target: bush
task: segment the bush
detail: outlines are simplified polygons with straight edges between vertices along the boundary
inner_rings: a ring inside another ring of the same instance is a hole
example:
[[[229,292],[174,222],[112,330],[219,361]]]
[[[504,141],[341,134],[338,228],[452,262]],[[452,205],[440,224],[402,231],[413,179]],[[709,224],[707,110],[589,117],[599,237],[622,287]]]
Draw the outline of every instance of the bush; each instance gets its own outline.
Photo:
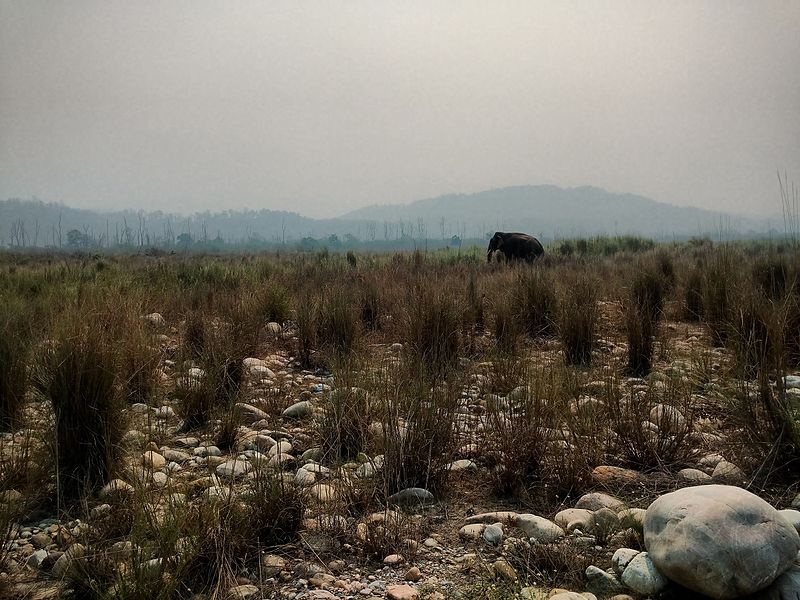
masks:
[[[381,327],[381,317],[382,303],[381,291],[376,281],[372,280],[368,280],[363,283],[360,289],[360,315],[362,324],[364,328],[370,331],[378,331]]]
[[[703,299],[705,321],[710,331],[713,343],[717,346],[722,346],[727,339],[731,322],[733,318],[733,305],[735,285],[737,281],[733,252],[726,248],[721,248],[712,255],[705,265]]]
[[[26,323],[27,318],[20,304],[4,298],[0,302],[0,432],[11,432],[18,426],[23,409],[28,382],[28,363],[30,356],[30,341],[31,335],[29,327]]]
[[[264,321],[283,323],[290,317],[290,301],[289,292],[280,284],[274,283],[269,285],[257,298],[258,306],[257,310],[260,314]]]
[[[550,335],[556,330],[557,302],[554,283],[549,273],[540,269],[524,270],[518,275],[514,288],[517,316],[528,334],[533,338]]]
[[[519,338],[521,334],[519,320],[517,319],[516,306],[512,298],[502,296],[494,300],[494,307],[493,332],[498,350],[503,353],[513,353],[517,346]]]
[[[417,367],[427,373],[434,375],[440,375],[451,368],[457,363],[460,346],[459,327],[461,314],[459,308],[453,299],[440,291],[418,286],[414,295],[408,299],[407,328],[407,347],[411,358]]]
[[[355,459],[358,454],[366,450],[371,420],[371,414],[368,395],[365,390],[354,387],[336,389],[330,395],[329,402],[322,421],[320,434],[322,439],[322,454],[325,459],[336,462]]]
[[[694,410],[691,389],[679,380],[669,379],[659,386],[649,381],[646,390],[636,392],[631,391],[626,395],[620,394],[615,386],[608,386],[603,400],[611,428],[616,435],[612,440],[610,452],[619,457],[629,466],[642,469],[665,468],[687,465],[694,449],[691,438]],[[650,427],[647,423],[654,423],[656,427]]]
[[[360,334],[360,318],[351,302],[343,289],[334,289],[327,292],[319,310],[317,339],[322,346],[338,355],[348,355],[354,350]]]
[[[651,371],[654,345],[654,336],[657,330],[658,323],[653,314],[634,301],[629,301],[624,304],[624,315],[628,349],[628,366],[627,370],[630,375],[637,377],[643,377]]]
[[[83,316],[74,315],[66,330],[56,337],[53,347],[47,354],[37,375],[36,384],[39,392],[52,403],[56,428],[55,450],[58,479],[58,497],[63,506],[73,506],[85,496],[108,482],[117,468],[121,439],[125,425],[115,382],[115,356],[113,342],[106,337],[102,322],[93,321],[89,326],[83,325]]]
[[[664,280],[661,272],[647,265],[640,265],[634,274],[629,299],[623,303],[623,308],[628,348],[628,370],[631,375],[642,377],[650,372],[652,364],[654,342],[653,338],[657,334],[658,322],[663,311],[664,299]]]
[[[684,320],[693,321],[698,321],[702,318],[704,313],[703,296],[704,285],[703,278],[703,270],[701,266],[697,265],[690,270],[687,276],[684,286],[683,313]]]
[[[306,291],[299,298],[295,308],[295,319],[297,327],[298,349],[298,356],[300,361],[303,366],[307,367],[311,366],[311,356],[315,349],[317,344],[319,314],[318,301],[317,297]]]
[[[559,333],[563,346],[566,363],[570,365],[590,365],[591,357],[596,341],[596,329],[598,317],[597,294],[596,284],[586,273],[568,274],[561,290],[559,302]]]
[[[456,430],[457,407],[462,387],[454,380],[448,380],[431,387],[427,379],[411,365],[390,374],[378,394],[382,398],[384,458],[383,476],[386,493],[391,494],[408,487],[421,487],[435,492],[440,487],[457,443]]]

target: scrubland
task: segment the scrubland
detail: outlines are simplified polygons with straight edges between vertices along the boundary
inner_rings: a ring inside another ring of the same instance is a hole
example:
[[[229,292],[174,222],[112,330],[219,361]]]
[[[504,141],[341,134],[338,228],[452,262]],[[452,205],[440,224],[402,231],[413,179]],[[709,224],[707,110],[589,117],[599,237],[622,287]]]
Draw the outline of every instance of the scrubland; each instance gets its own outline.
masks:
[[[790,507],[800,487],[800,252],[787,244],[639,244],[627,249],[580,240],[556,245],[535,265],[487,263],[483,252],[124,256],[0,255],[0,598],[308,598],[357,597],[506,598],[535,589],[588,589],[587,566],[609,567],[617,547],[643,548],[641,521],[624,510],[642,509],[660,495],[687,485],[720,481],[748,488],[780,508]],[[599,491],[618,500],[617,521],[567,522],[561,512]],[[519,515],[553,518],[561,533],[539,545]]]

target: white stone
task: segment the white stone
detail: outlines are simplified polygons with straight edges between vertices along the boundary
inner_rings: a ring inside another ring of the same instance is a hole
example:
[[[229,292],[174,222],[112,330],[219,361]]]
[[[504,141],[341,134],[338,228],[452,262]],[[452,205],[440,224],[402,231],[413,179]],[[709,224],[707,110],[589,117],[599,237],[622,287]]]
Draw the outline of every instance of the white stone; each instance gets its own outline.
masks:
[[[800,536],[790,523],[764,500],[739,487],[719,485],[705,485],[686,488],[664,495],[651,504],[646,513],[644,525],[644,540],[650,557],[658,570],[670,579],[690,589],[720,600],[738,598],[762,589],[770,584],[794,562],[800,549]]]

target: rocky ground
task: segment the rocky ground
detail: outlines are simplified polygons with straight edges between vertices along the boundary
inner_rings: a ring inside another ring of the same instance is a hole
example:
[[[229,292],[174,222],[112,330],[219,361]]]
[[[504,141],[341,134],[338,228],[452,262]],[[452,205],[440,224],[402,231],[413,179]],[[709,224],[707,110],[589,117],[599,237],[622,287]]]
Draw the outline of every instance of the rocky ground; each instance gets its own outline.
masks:
[[[314,430],[336,385],[336,376],[301,370],[286,344],[276,343],[274,352],[245,360],[248,376],[245,396],[235,408],[236,434],[233,447],[219,448],[213,429],[182,432],[179,408],[167,393],[156,405],[130,405],[130,429],[123,438],[128,455],[123,477],[110,482],[87,507],[83,519],[63,522],[54,517],[17,525],[10,538],[8,569],[2,576],[17,597],[59,597],[71,573],[99,556],[88,540],[126,505],[135,504],[158,522],[203,503],[227,502],[247,493],[249,484],[265,470],[278,475],[284,484],[301,490],[306,502],[300,537],[286,545],[263,548],[256,567],[236,572],[225,594],[231,598],[285,598],[294,600],[337,598],[505,598],[572,600],[604,598],[690,597],[687,588],[714,598],[743,598],[770,585],[758,598],[800,599],[800,481],[768,497],[776,506],[743,489],[749,481],[725,450],[726,433],[708,412],[686,417],[674,406],[655,403],[643,428],[654,435],[693,417],[692,440],[696,447],[691,462],[678,469],[647,473],[609,464],[593,465],[589,486],[595,490],[537,506],[535,500],[504,500],[491,492],[492,451],[480,434],[486,430],[486,403],[512,403],[515,394],[485,394],[478,366],[464,391],[460,413],[461,448],[451,459],[447,491],[436,494],[419,487],[391,495],[384,509],[360,515],[348,508],[352,485],[380,480],[383,456],[363,456],[346,464],[324,464]],[[646,383],[652,386],[669,377],[691,377],[690,354],[698,349],[698,331],[672,326],[675,353]],[[165,391],[194,384],[205,376],[199,367],[187,369],[166,357],[160,367]],[[176,348],[178,328],[170,328],[159,315],[149,315],[164,349]],[[132,541],[122,538],[102,550],[123,561],[136,551]],[[377,361],[395,361],[403,346],[388,344],[372,347]],[[576,411],[596,404],[590,377],[575,407]],[[711,402],[721,389],[712,379],[695,399],[698,403]],[[267,327],[277,340],[292,336],[276,323]],[[800,377],[786,378],[793,397],[800,395]],[[704,358],[710,365],[723,359],[721,351],[708,350]],[[25,441],[19,434],[5,439],[5,449]],[[540,361],[557,360],[555,351],[544,348]],[[617,344],[605,342],[605,351],[612,356],[621,352]],[[634,389],[645,381],[627,379],[621,384]],[[154,570],[171,556],[150,558]],[[570,444],[554,430],[552,444]],[[5,490],[4,500],[12,500],[15,490]]]

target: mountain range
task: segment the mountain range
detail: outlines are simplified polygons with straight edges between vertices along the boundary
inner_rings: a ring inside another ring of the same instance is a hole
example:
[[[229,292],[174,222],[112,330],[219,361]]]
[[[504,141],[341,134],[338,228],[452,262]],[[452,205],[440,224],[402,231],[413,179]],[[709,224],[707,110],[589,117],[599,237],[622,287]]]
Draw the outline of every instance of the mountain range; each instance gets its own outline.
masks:
[[[545,240],[567,237],[632,234],[662,239],[674,239],[708,235],[715,237],[755,237],[783,227],[780,217],[769,220],[695,208],[674,206],[637,195],[612,193],[596,187],[563,188],[545,185],[498,188],[471,194],[450,194],[405,204],[371,205],[331,219],[314,219],[291,212],[266,210],[249,210],[196,213],[190,216],[128,210],[106,211],[73,208],[60,204],[14,199],[0,201],[0,246],[64,246],[67,232],[73,231],[102,245],[124,245],[145,246],[174,243],[182,233],[194,240],[253,241],[283,243],[304,238],[354,237],[364,241],[391,240],[449,240],[453,235],[465,239],[482,239],[496,230],[529,232]]]

